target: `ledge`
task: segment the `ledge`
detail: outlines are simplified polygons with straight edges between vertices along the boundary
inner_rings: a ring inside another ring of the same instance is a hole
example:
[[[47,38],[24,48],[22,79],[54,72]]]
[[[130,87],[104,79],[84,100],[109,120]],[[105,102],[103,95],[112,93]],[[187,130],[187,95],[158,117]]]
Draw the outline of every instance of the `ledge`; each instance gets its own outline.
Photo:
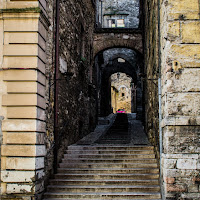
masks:
[[[18,8],[4,9],[0,9],[0,13],[20,13],[29,12],[40,13],[41,11],[42,10],[38,7],[31,7],[29,8]]]

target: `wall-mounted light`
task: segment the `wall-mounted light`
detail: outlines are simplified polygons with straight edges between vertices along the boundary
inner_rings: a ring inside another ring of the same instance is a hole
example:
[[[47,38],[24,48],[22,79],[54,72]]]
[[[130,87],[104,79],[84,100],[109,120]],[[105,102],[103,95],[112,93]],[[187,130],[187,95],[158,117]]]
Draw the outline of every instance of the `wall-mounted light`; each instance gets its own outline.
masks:
[[[120,73],[118,72],[117,72],[117,77],[118,81],[120,77]]]

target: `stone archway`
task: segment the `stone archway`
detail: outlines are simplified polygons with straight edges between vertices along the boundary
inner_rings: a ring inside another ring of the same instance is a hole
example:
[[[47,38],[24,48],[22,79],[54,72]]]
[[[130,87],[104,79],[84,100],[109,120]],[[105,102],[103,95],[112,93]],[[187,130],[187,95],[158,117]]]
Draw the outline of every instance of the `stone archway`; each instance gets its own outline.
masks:
[[[137,112],[137,117],[138,119],[142,119],[142,98],[143,100],[142,93],[141,82],[139,77],[138,75],[139,71],[136,71],[134,67],[129,63],[120,63],[122,64],[117,63],[117,59],[115,59],[112,64],[108,64],[104,69],[102,72],[101,85],[101,102],[100,107],[101,105],[101,111],[100,115],[103,116],[105,116],[109,114],[111,109],[111,102],[109,101],[111,98],[110,88],[109,79],[112,74],[119,72],[124,73],[132,77],[134,84],[137,85]]]
[[[119,47],[123,47],[133,49],[137,52],[142,54],[143,52],[142,38],[142,34],[140,33],[97,33],[95,34],[94,35],[94,40],[93,44],[94,52],[95,57],[99,52],[110,48]]]

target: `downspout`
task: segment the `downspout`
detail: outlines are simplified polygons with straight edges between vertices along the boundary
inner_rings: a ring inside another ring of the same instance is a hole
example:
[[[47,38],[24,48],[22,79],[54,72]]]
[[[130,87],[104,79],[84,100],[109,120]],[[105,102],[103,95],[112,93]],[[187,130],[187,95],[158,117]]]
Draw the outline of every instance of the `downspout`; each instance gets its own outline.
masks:
[[[159,140],[160,158],[160,179],[161,195],[163,200],[164,200],[164,192],[163,185],[162,168],[162,162],[163,144],[163,136],[161,123],[162,121],[162,93],[161,72],[161,39],[160,22],[160,0],[158,0],[157,5],[158,3],[158,60],[159,73],[158,84],[158,89],[159,107]]]
[[[55,142],[54,151],[54,173],[58,172],[57,171],[57,165],[58,161],[57,157],[58,151],[58,130],[58,114],[59,110],[58,103],[58,94],[59,86],[58,88],[59,70],[59,18],[60,14],[59,9],[59,0],[55,0],[56,11],[55,16],[55,24],[56,22],[55,29],[55,36],[54,34],[55,42],[55,59],[54,84],[54,144]]]
[[[103,0],[101,0],[101,28],[103,28]]]

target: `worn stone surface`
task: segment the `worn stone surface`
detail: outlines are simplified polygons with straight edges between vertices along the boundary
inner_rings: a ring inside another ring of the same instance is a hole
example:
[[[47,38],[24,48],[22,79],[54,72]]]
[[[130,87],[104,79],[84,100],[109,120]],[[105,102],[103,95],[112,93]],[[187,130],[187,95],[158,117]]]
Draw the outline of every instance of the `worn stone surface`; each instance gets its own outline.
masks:
[[[198,182],[193,181],[198,175],[198,156],[200,148],[199,143],[199,81],[200,83],[199,69],[200,65],[199,60],[199,18],[198,14],[199,10],[199,3],[197,0],[187,1],[181,1],[171,0],[169,1],[160,1],[160,19],[158,16],[158,1],[145,1],[145,43],[146,87],[146,108],[147,114],[146,119],[146,126],[150,139],[154,144],[158,144],[159,140],[158,131],[158,97],[158,83],[159,61],[161,69],[161,88],[162,92],[161,107],[162,120],[160,123],[163,133],[163,139],[162,143],[163,147],[162,162],[162,168],[164,192],[165,199],[199,199]]]
[[[199,143],[199,86],[199,63],[199,23],[195,20],[199,19],[198,13],[199,11],[199,2],[195,0],[191,1],[163,1],[161,4],[161,55],[162,77],[162,114],[163,120],[161,124],[163,128],[163,162],[162,167],[163,176],[176,179],[172,185],[164,184],[165,190],[165,195],[167,199],[173,198],[182,199],[198,199],[199,197],[198,182],[192,181],[197,178],[199,173],[198,168],[198,156],[200,148]],[[163,183],[167,183],[166,178]],[[186,19],[190,19],[190,21],[186,21]]]

